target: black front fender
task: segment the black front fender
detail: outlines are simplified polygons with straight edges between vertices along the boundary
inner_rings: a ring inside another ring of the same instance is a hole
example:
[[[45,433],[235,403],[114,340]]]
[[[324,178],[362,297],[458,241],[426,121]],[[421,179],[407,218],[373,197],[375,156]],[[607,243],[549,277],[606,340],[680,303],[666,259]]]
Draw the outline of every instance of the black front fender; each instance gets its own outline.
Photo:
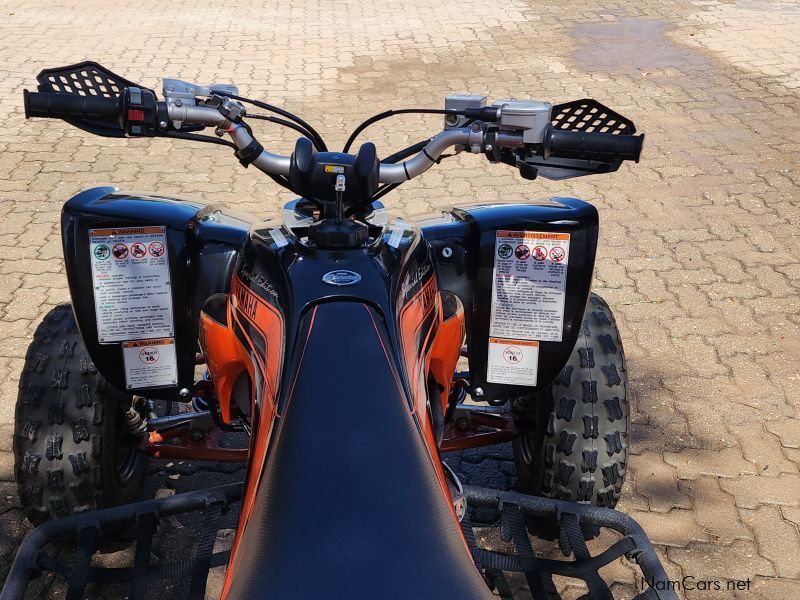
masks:
[[[80,332],[92,361],[105,378],[116,388],[145,396],[157,393],[159,397],[180,399],[178,392],[183,388],[192,389],[194,378],[194,359],[197,346],[199,311],[205,299],[215,293],[228,291],[237,255],[247,238],[252,220],[226,214],[218,207],[197,202],[152,195],[126,193],[111,187],[99,187],[82,192],[66,202],[62,211],[62,239],[66,269],[74,311]],[[126,386],[121,340],[108,343],[99,341],[89,237],[89,230],[100,228],[134,228],[148,226],[165,226],[169,269],[169,283],[173,313],[173,332],[177,361],[177,384],[139,389]]]

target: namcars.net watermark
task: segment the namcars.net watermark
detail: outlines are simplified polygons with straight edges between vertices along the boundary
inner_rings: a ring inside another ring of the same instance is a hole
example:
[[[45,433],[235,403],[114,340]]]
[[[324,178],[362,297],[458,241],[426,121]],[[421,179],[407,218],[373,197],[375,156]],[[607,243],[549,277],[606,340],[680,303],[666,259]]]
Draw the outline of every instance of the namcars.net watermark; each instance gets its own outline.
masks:
[[[749,578],[742,580],[708,579],[688,575],[678,580],[650,580],[643,578],[639,581],[639,587],[642,592],[650,587],[658,591],[665,591],[669,590],[678,592],[687,591],[717,591],[721,592],[740,591],[749,591],[753,581]]]

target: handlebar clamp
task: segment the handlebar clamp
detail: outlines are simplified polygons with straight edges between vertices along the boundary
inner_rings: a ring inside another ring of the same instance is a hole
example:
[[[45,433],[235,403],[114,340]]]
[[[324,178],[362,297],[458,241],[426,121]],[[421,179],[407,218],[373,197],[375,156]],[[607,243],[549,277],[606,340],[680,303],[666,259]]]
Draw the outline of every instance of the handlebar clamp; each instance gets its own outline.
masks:
[[[248,145],[235,151],[235,155],[241,164],[246,168],[256,160],[261,155],[264,150],[263,146],[254,138]]]

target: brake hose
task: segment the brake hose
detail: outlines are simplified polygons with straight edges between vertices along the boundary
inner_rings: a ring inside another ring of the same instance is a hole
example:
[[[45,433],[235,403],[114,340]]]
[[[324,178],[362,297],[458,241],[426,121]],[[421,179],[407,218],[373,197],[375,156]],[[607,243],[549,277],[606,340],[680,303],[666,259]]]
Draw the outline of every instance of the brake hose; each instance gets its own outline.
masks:
[[[403,114],[440,114],[445,115],[454,114],[458,115],[464,112],[453,109],[426,109],[412,108],[408,109],[389,110],[371,117],[359,125],[353,132],[348,139],[343,148],[343,153],[348,153],[353,143],[360,133],[369,126],[380,120],[393,116]]]
[[[273,112],[295,122],[301,127],[305,129],[308,133],[307,137],[315,142],[315,147],[321,151],[327,151],[327,147],[324,141],[317,131],[309,124],[299,117],[285,110],[270,104],[260,101],[236,95],[223,92],[216,92],[222,95],[243,102],[249,103],[259,108]]]
[[[291,129],[298,132],[305,137],[309,139],[318,151],[325,151],[319,146],[318,142],[308,130],[290,121],[266,115],[252,114],[249,113],[245,115],[247,119],[253,119],[262,120],[277,124]]]
[[[382,160],[380,162],[394,164],[422,150],[431,140],[430,138],[398,151]]]

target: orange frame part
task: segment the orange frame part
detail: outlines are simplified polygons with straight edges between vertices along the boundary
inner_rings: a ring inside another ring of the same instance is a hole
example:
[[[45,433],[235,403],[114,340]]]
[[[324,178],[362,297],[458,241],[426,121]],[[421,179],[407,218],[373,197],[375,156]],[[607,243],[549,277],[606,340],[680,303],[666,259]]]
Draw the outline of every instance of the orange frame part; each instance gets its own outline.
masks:
[[[278,310],[251,291],[238,277],[234,276],[226,308],[226,324],[219,323],[204,312],[200,315],[200,339],[210,375],[214,385],[223,421],[229,424],[233,418],[232,401],[233,389],[238,379],[246,372],[251,384],[262,379],[255,374],[256,367],[263,376],[263,387],[260,391],[261,412],[274,413],[282,361],[284,334],[284,320]],[[255,345],[246,332],[245,322],[263,336],[266,343],[265,357],[255,351]],[[239,325],[242,336],[252,348],[246,348],[233,329],[235,325]],[[253,389],[251,403],[255,401],[257,390]]]
[[[438,329],[435,335],[428,362],[428,372],[442,388],[442,410],[444,415],[447,409],[447,405],[453,383],[453,379],[465,337],[465,318],[463,305],[457,300],[454,312],[445,318],[442,310],[440,310],[440,321]]]

